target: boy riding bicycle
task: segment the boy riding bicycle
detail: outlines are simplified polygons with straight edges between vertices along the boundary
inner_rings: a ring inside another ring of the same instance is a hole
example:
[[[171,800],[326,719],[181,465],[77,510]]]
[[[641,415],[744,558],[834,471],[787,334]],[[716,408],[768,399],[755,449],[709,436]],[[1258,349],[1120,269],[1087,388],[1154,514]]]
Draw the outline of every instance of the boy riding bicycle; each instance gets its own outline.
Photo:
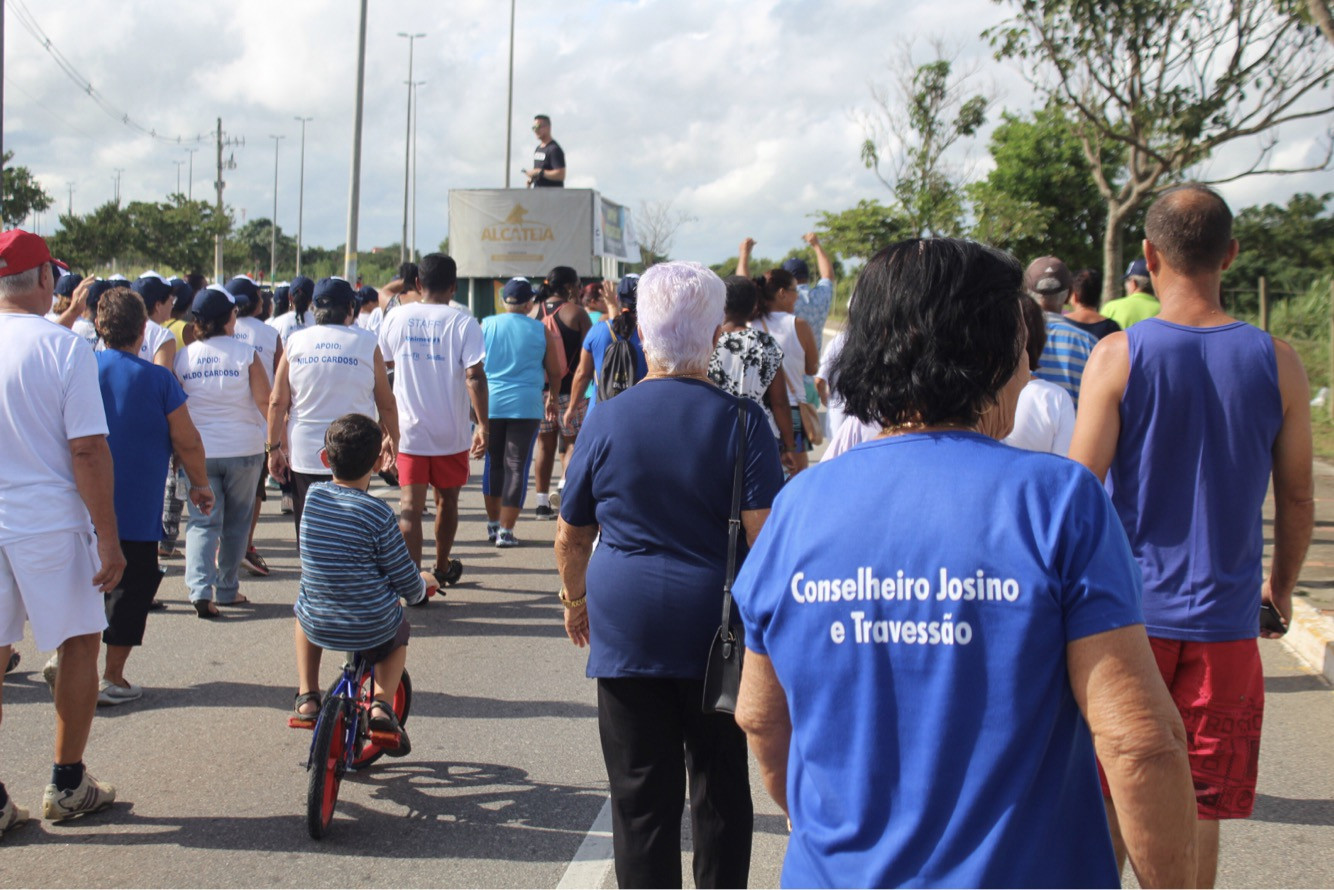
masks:
[[[376,666],[374,700],[370,710],[370,729],[398,735],[399,747],[384,749],[389,756],[407,755],[411,745],[391,706],[405,667],[409,627],[399,597],[411,603],[422,602],[438,584],[430,573],[419,573],[407,549],[391,507],[367,493],[369,480],[381,454],[381,430],[374,420],[360,414],[347,414],[329,424],[321,457],[333,474],[332,482],[318,482],[309,488],[298,533],[302,573],[296,605],[295,645],[299,686],[294,705],[294,718],[313,723],[320,710],[319,669],[323,648],[361,652]]]

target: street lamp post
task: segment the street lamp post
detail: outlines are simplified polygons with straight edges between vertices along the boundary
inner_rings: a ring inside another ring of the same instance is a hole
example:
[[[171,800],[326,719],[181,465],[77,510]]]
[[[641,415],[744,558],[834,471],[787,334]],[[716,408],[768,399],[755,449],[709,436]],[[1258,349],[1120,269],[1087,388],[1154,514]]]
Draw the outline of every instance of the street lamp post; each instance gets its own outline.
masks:
[[[304,178],[304,149],[306,124],[314,118],[297,116],[294,119],[301,123],[300,171],[298,225],[295,274],[300,276],[301,272],[303,233]]]
[[[414,263],[418,261],[418,256],[416,246],[417,190],[417,126],[419,117],[416,92],[418,86],[424,85],[426,81],[416,81],[413,85],[413,104],[414,112],[412,120],[411,136],[412,146],[412,212],[411,250],[408,257]]]
[[[514,57],[515,11],[516,0],[511,0],[509,63],[507,103],[506,144],[505,161],[505,189],[510,188],[512,134],[513,108],[513,79]]]
[[[345,249],[344,277],[355,284],[357,272],[357,239],[364,93],[365,49],[368,8],[368,0],[361,0],[360,6],[355,106],[348,222]]]
[[[273,139],[275,143],[275,156],[273,202],[273,211],[271,221],[271,258],[269,280],[271,286],[276,279],[276,241],[277,223],[276,219],[277,213],[278,160],[280,140],[286,136],[271,134],[269,138]]]
[[[193,167],[193,154],[199,150],[198,148],[189,148],[185,150],[189,157],[187,188],[187,200],[192,202]]]
[[[402,235],[400,249],[400,262],[406,262],[408,254],[408,235],[411,157],[411,143],[410,134],[413,122],[413,48],[416,39],[427,36],[423,33],[410,34],[399,31],[398,36],[409,40],[408,94],[407,115],[405,130],[405,160],[404,205]]]
[[[180,185],[181,187],[181,167],[186,163],[182,161],[174,161],[176,168],[176,189],[175,194],[180,194],[181,192]]]

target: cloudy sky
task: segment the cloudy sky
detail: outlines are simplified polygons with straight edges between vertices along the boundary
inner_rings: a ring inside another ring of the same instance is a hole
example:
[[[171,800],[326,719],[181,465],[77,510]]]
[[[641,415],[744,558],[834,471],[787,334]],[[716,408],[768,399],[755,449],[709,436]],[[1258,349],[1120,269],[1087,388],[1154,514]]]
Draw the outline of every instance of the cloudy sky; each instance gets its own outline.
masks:
[[[535,142],[529,129],[533,113],[549,113],[568,160],[568,186],[600,189],[607,198],[635,207],[642,201],[668,201],[695,218],[678,232],[672,255],[712,263],[733,255],[743,236],[756,237],[759,255],[777,256],[798,245],[816,210],[841,210],[886,190],[859,162],[860,112],[870,108],[869,82],[886,80],[898,45],[914,38],[923,62],[933,37],[951,44],[1008,109],[1028,109],[1034,98],[1014,68],[994,62],[977,33],[1002,19],[1007,9],[987,0],[926,3],[900,0],[518,0],[514,94],[513,185]],[[36,174],[64,212],[73,182],[73,210],[81,213],[112,198],[117,167],[123,200],[160,200],[175,189],[184,148],[144,136],[109,116],[66,75],[21,21],[24,7],[56,47],[114,108],[157,133],[188,136],[211,131],[218,116],[228,137],[245,138],[227,178],[226,202],[247,219],[272,215],[275,135],[280,135],[277,220],[286,232],[296,231],[300,126],[293,117],[306,115],[305,243],[332,246],[344,242],[347,217],[358,13],[356,0],[237,0],[224,4],[176,0],[9,0],[5,25],[4,147]],[[418,248],[426,252],[446,235],[449,190],[503,186],[509,4],[501,0],[371,0],[368,27],[359,244],[362,249],[398,241],[402,222],[408,43],[397,32],[425,32],[416,43],[414,79],[419,80]],[[1334,188],[1330,174],[1250,178],[1225,189],[1236,206]],[[1320,125],[1283,130],[1277,158],[1294,163],[1316,156]],[[214,149],[209,141],[194,156],[194,197],[210,194]],[[986,170],[985,141],[971,152],[976,174]],[[49,212],[40,224],[47,233],[57,224]],[[1250,146],[1231,153],[1249,159]]]

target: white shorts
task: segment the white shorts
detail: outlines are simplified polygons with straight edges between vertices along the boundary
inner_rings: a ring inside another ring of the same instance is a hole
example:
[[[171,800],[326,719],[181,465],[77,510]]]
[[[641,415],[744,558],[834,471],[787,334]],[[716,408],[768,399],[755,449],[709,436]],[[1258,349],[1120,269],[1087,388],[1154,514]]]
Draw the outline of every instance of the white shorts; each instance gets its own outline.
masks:
[[[69,638],[103,631],[107,627],[104,596],[91,582],[100,567],[95,538],[91,533],[67,531],[44,534],[0,545],[0,646],[11,645],[23,640],[25,619],[30,624],[37,648],[42,651],[55,650]]]

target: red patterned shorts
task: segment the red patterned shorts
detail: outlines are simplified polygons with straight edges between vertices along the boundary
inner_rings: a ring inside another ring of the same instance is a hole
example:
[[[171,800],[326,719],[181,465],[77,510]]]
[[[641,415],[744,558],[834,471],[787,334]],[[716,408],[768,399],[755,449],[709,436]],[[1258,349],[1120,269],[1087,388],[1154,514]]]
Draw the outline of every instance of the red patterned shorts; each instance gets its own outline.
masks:
[[[1221,642],[1192,642],[1150,637],[1150,641],[1160,672],[1185,724],[1189,759],[1200,818],[1218,820],[1250,817],[1254,805],[1264,701],[1263,671],[1257,643],[1255,639]],[[1109,789],[1099,767],[1105,796]]]

